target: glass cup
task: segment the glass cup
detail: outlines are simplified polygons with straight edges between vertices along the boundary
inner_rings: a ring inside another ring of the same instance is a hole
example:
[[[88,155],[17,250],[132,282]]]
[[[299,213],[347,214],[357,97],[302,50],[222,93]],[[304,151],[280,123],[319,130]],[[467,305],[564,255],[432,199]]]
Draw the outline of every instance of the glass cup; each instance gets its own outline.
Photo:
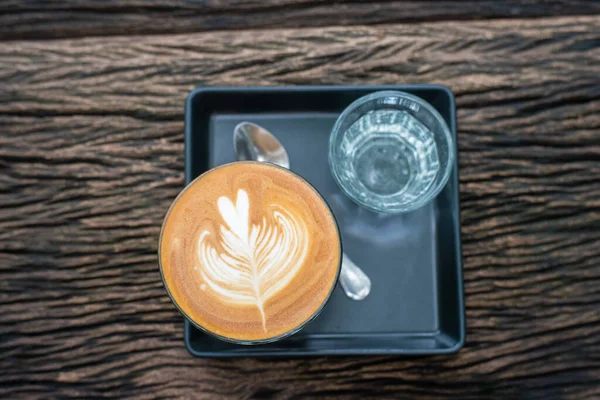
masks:
[[[428,103],[413,95],[398,91],[382,91],[370,94],[357,100],[344,110],[333,127],[330,138],[328,160],[334,178],[343,192],[357,204],[372,211],[383,213],[396,213],[409,212],[421,207],[436,197],[448,181],[454,163],[455,145],[450,129],[437,111]]]

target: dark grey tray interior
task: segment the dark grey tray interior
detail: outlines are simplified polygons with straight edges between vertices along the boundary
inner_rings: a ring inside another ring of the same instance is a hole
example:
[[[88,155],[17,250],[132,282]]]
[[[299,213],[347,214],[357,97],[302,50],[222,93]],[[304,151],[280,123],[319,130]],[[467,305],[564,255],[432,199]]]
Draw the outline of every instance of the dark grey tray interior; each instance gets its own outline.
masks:
[[[446,187],[432,203],[412,213],[392,216],[375,214],[356,206],[341,193],[330,174],[327,159],[329,133],[339,113],[354,100],[376,90],[402,90],[418,96],[435,106],[455,133],[456,129],[454,98],[448,88],[432,85],[345,87],[229,88],[201,88],[191,92],[186,105],[185,153],[186,157],[186,184],[203,172],[215,166],[235,160],[232,144],[233,127],[239,122],[246,120],[260,124],[273,132],[287,149],[291,160],[291,169],[304,177],[315,186],[331,206],[340,227],[344,250],[372,279],[372,294],[362,302],[352,301],[345,296],[339,285],[321,315],[296,335],[273,344],[254,346],[241,346],[220,341],[204,334],[185,321],[186,345],[192,354],[206,357],[362,354],[433,354],[454,352],[461,348],[465,338],[459,215],[458,176],[456,167]]]

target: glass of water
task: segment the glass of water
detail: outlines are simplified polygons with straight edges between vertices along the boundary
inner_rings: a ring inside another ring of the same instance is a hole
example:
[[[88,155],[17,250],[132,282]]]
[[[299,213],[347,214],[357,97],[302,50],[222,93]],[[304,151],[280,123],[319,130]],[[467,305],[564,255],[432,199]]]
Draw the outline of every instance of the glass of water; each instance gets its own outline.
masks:
[[[408,212],[421,207],[436,197],[448,181],[454,163],[455,145],[451,132],[444,120],[430,104],[413,95],[398,91],[382,91],[370,94],[355,101],[340,115],[332,130],[329,147],[329,164],[335,180],[344,193],[356,203],[372,211],[384,213],[395,213]]]

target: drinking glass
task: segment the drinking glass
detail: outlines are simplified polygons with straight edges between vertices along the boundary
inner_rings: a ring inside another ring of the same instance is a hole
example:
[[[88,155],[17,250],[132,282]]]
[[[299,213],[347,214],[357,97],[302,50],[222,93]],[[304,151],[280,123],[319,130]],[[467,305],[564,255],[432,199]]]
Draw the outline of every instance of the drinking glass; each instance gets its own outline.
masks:
[[[357,100],[344,110],[334,125],[330,138],[328,160],[334,178],[341,189],[355,203],[372,211],[383,213],[399,213],[412,211],[423,206],[437,196],[448,181],[454,163],[455,145],[450,129],[437,111],[428,103],[416,96],[398,91],[382,91],[370,94]]]

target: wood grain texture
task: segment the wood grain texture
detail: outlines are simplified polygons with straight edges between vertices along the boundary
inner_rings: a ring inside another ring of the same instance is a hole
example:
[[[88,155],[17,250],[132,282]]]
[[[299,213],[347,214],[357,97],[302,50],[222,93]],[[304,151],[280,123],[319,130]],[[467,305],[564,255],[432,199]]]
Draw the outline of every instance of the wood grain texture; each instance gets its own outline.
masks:
[[[326,28],[203,33],[191,35],[116,37],[0,43],[0,363],[0,398],[101,398],[127,395],[136,398],[366,398],[378,396],[398,399],[489,398],[508,399],[600,399],[600,73],[600,16],[543,19]],[[155,254],[160,224],[167,207],[183,185],[183,102],[188,91],[198,85],[363,84],[423,82],[449,85],[457,95],[467,328],[467,345],[458,355],[421,358],[363,357],[280,360],[206,360],[189,357],[182,342],[182,320],[168,300],[160,281]]]
[[[0,38],[11,39],[40,39],[114,35],[174,33],[185,33],[215,30],[269,28],[314,27],[332,25],[347,25],[501,18],[526,18],[556,16],[600,14],[600,2],[593,0],[480,0],[451,1],[441,0],[409,1],[387,0],[362,1],[352,0],[210,0],[70,0],[66,1],[46,0],[0,0]]]

